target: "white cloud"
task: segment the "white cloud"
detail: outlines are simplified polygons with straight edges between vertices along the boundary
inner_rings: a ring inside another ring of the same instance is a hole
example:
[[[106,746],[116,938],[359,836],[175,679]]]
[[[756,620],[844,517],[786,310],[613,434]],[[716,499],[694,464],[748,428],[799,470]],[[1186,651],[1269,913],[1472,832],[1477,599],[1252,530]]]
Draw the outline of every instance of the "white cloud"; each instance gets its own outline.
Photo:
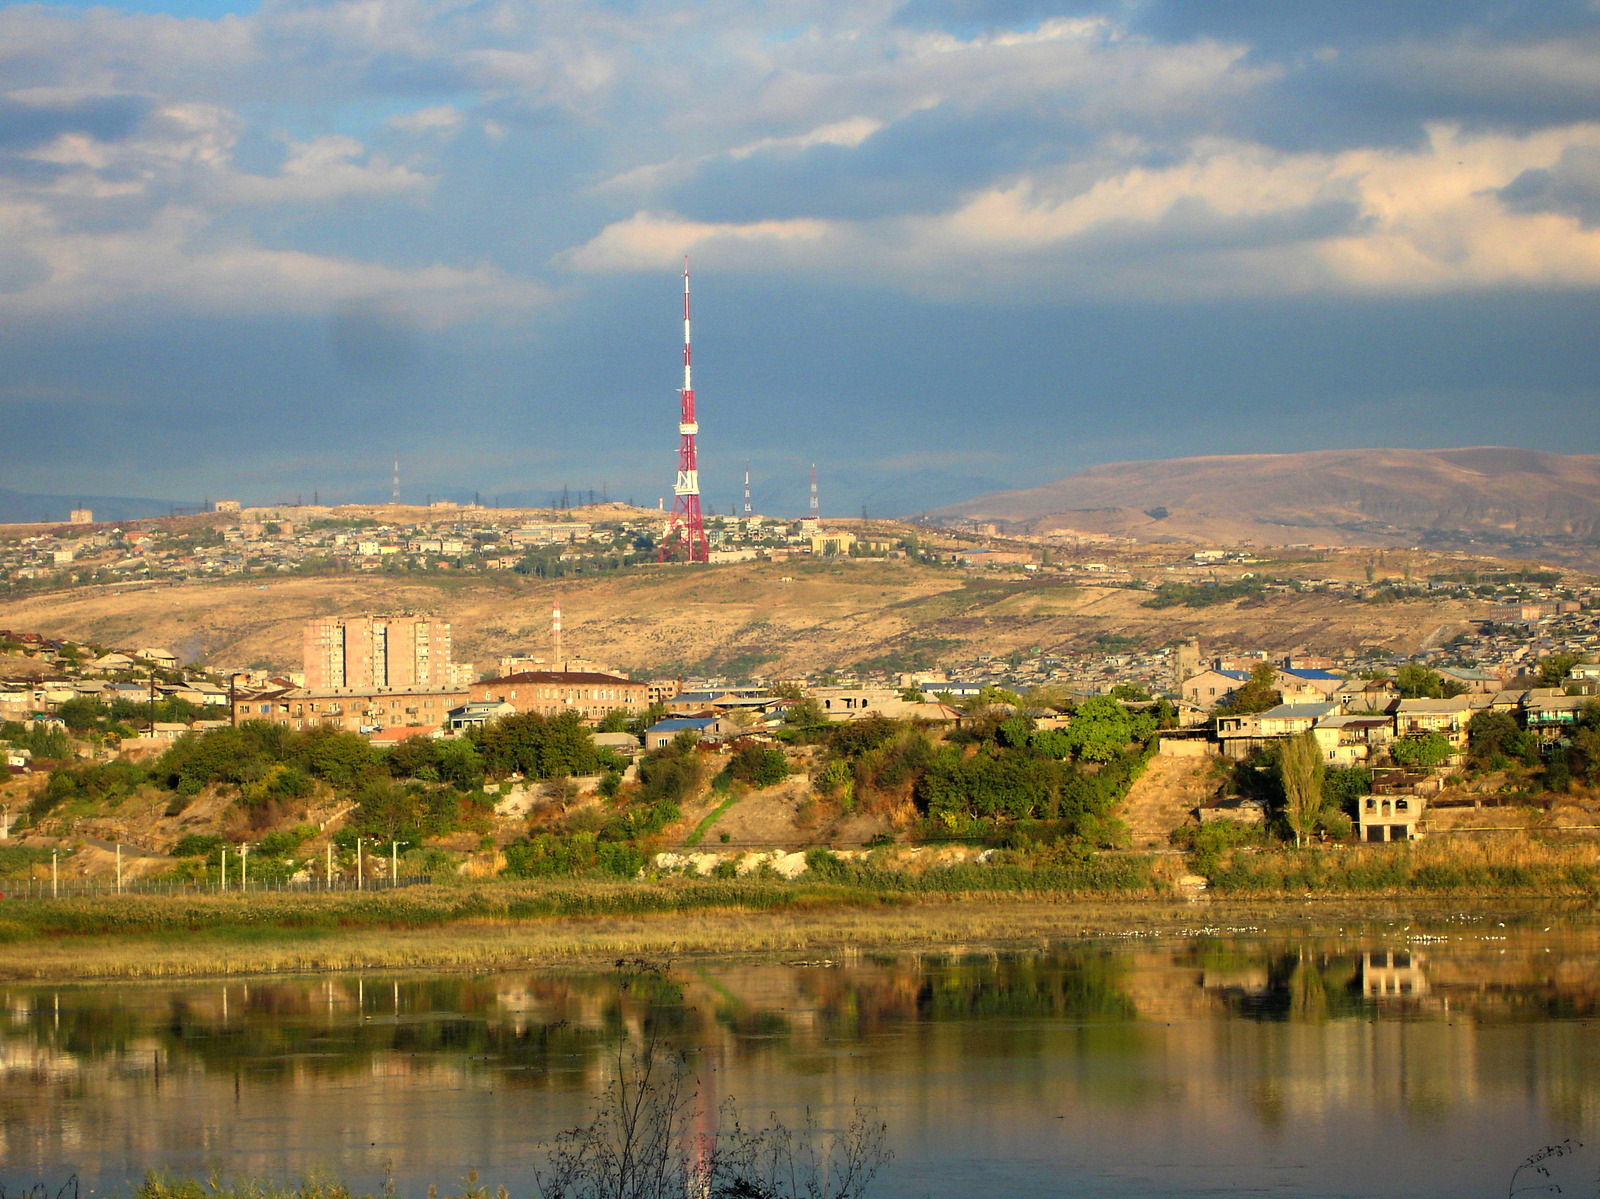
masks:
[[[453,133],[463,126],[466,119],[465,114],[452,105],[447,104],[419,109],[411,112],[390,117],[384,122],[388,127],[413,136]]]
[[[1067,292],[1168,298],[1316,291],[1423,293],[1502,286],[1600,286],[1600,232],[1564,215],[1509,212],[1494,193],[1526,169],[1552,165],[1571,145],[1600,146],[1600,125],[1582,125],[1525,136],[1463,133],[1453,127],[1434,127],[1429,145],[1418,151],[1358,150],[1328,155],[1278,153],[1256,145],[1209,138],[1196,143],[1185,161],[1162,167],[1131,167],[1108,174],[1086,189],[1059,194],[1050,173],[1034,173],[978,193],[950,213],[861,222],[808,220],[725,223],[686,221],[667,213],[644,213],[613,223],[566,259],[568,266],[587,271],[656,270],[686,251],[749,270],[864,275],[923,294],[1000,299]],[[1335,228],[1321,229],[1316,218],[1324,210],[1353,217]]]

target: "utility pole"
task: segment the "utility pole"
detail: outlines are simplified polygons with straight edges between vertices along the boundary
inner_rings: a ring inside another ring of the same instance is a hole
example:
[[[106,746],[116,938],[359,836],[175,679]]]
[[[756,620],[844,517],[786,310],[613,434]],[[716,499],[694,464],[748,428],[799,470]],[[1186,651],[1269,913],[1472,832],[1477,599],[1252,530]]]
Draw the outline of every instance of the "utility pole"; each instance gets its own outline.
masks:
[[[397,885],[397,841],[392,841],[391,864],[391,882],[392,886]]]
[[[240,891],[247,890],[247,863],[248,843],[242,842],[240,846]]]
[[[220,861],[220,881],[219,890],[225,893],[227,886],[226,857],[227,851],[225,844],[220,851],[221,856]]]
[[[357,890],[363,889],[363,868],[362,845],[362,839],[358,836],[356,840],[357,858]]]
[[[119,840],[116,845],[116,881],[118,894],[122,894],[123,889],[122,860],[122,848]]]
[[[155,696],[156,684],[155,668],[152,664],[149,677],[149,731],[152,736],[154,735]]]
[[[58,871],[58,848],[52,846],[52,898],[58,898],[58,886],[59,882]]]
[[[237,728],[238,724],[236,689],[237,672],[229,674],[229,690],[230,720],[233,728]]]

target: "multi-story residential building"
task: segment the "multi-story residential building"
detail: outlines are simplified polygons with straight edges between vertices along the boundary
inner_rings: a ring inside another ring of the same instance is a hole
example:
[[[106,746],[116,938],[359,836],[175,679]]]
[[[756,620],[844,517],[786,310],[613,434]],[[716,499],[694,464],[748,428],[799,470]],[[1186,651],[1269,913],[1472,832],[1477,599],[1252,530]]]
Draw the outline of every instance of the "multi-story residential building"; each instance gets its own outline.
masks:
[[[364,688],[284,688],[238,697],[233,705],[236,722],[264,721],[297,729],[328,727],[357,732],[403,727],[431,729],[443,726],[450,710],[467,702],[467,691],[434,686],[415,686],[390,689]]]
[[[408,614],[393,616],[320,618],[306,623],[303,635],[303,661],[308,689],[386,689],[420,687],[446,688],[452,684],[450,623],[431,617]]]
[[[599,719],[615,709],[640,713],[648,709],[650,688],[647,684],[604,673],[581,671],[526,671],[470,685],[470,700],[475,703],[494,702],[510,703],[519,713],[536,712],[545,715],[553,715],[570,709],[579,711],[586,719]]]

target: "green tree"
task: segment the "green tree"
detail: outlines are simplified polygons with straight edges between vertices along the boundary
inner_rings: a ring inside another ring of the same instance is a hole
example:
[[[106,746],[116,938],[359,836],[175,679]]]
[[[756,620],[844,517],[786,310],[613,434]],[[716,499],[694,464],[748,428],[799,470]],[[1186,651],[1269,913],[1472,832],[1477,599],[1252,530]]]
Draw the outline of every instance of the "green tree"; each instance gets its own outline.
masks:
[[[1561,685],[1581,659],[1578,654],[1569,652],[1555,652],[1541,659],[1538,665],[1538,679],[1540,687],[1557,687]]]
[[[1396,671],[1396,684],[1402,698],[1410,699],[1425,698],[1452,698],[1466,692],[1466,686],[1454,680],[1446,680],[1437,672],[1419,664],[1407,663]]]
[[[1142,727],[1123,705],[1108,696],[1096,696],[1081,703],[1073,714],[1065,736],[1074,758],[1096,762],[1107,762],[1120,755],[1137,736]],[[1147,716],[1142,719],[1153,729],[1153,718]]]
[[[1220,714],[1244,715],[1268,710],[1282,703],[1281,692],[1275,688],[1276,671],[1270,664],[1261,663],[1254,667],[1247,681],[1233,692],[1217,709]]]
[[[1315,826],[1323,808],[1324,761],[1322,751],[1314,735],[1310,731],[1286,740],[1282,744],[1279,762],[1285,801],[1285,816],[1296,837],[1296,845],[1303,845]]]
[[[1522,732],[1516,720],[1508,713],[1488,708],[1475,712],[1467,724],[1469,756],[1481,766],[1497,755],[1511,756],[1514,744]]]
[[[1454,746],[1442,733],[1430,732],[1421,736],[1401,738],[1391,744],[1390,752],[1396,763],[1410,769],[1427,769],[1440,765],[1454,753]]]
[[[76,697],[60,704],[56,713],[69,730],[75,733],[82,733],[97,727],[101,720],[107,716],[106,709],[97,701],[88,697]]]

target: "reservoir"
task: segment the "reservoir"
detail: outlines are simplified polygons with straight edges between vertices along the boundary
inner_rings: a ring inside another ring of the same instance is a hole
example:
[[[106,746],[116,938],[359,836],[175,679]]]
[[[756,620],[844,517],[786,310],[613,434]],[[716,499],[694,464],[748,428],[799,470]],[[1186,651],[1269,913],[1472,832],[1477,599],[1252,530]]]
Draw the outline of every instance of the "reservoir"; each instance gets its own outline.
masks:
[[[288,1182],[319,1170],[373,1192],[391,1178],[399,1195],[460,1194],[465,1174],[529,1197],[553,1136],[585,1121],[595,1095],[625,1066],[618,1047],[651,1038],[681,1055],[701,1123],[733,1111],[748,1125],[843,1127],[863,1107],[882,1121],[893,1157],[869,1193],[876,1196],[1470,1196],[1600,1193],[1600,955],[1592,930],[1545,929],[1475,926],[1421,935],[1402,927],[1300,936],[1240,929],[1071,941],[1030,949],[959,946],[921,953],[635,964],[620,969],[437,975],[395,973],[94,985],[0,984],[0,1181],[11,1194],[42,1182],[51,1195],[75,1172],[86,1195],[124,1190],[147,1170]]]

